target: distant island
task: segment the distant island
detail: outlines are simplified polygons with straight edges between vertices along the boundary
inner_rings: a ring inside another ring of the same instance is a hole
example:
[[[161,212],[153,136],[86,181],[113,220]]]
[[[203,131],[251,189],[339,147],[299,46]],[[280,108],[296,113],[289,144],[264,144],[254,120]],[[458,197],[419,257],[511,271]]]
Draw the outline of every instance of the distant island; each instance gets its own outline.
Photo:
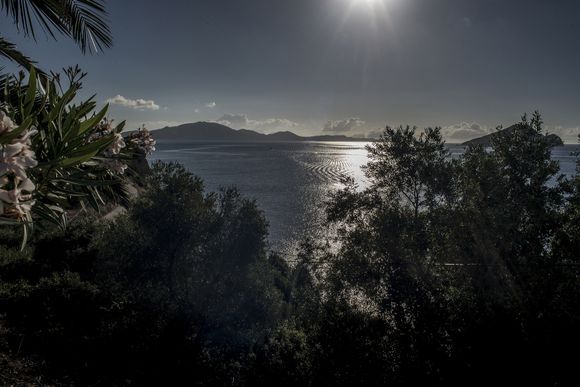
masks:
[[[266,134],[247,129],[234,129],[220,123],[199,121],[201,122],[189,123],[171,127],[166,127],[154,130],[154,135],[157,140],[207,142],[291,142],[318,141],[357,142],[368,142],[377,140],[373,138],[351,137],[344,135],[333,135],[301,136],[289,131],[282,131],[270,134]],[[500,133],[518,130],[518,125],[513,125],[507,128],[502,129],[490,134],[464,142],[460,145],[469,146],[481,145],[484,146],[491,146],[492,139]],[[543,137],[550,147],[560,146],[564,144],[561,138],[555,134],[546,134]]]
[[[518,130],[532,130],[528,128],[527,129],[519,127],[518,125],[513,125],[507,128],[502,129],[490,134],[474,139],[465,142],[461,145],[470,146],[474,146],[478,145],[487,146],[491,146],[492,139],[500,133],[505,132],[509,133]],[[560,146],[564,145],[564,144],[561,138],[555,134],[547,134],[542,137],[550,147]]]
[[[304,137],[288,131],[283,131],[270,134],[265,134],[246,129],[241,129],[237,130],[221,124],[213,122],[197,122],[154,130],[154,135],[157,140],[196,141],[237,142],[289,142],[312,141],[355,141],[366,142],[374,140],[369,138],[362,138],[350,137],[343,135],[324,135]]]

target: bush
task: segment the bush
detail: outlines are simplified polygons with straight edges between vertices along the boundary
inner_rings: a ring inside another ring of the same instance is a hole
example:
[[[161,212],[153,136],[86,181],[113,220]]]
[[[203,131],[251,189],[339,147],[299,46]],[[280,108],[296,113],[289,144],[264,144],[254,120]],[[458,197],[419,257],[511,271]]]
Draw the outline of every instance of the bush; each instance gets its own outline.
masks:
[[[84,382],[131,380],[149,381],[183,377],[212,381],[241,377],[240,361],[251,361],[251,348],[265,339],[267,330],[283,317],[285,308],[283,284],[287,269],[280,261],[267,255],[265,238],[267,234],[266,222],[254,202],[244,199],[233,189],[226,189],[218,194],[204,194],[202,182],[177,164],[156,164],[147,178],[147,189],[125,212],[109,223],[88,219],[75,221],[66,231],[57,231],[37,236],[32,245],[21,252],[4,246],[0,258],[0,278],[2,282],[0,308],[11,331],[14,342],[22,340],[21,351],[31,355],[40,355],[47,360],[47,371],[59,377],[68,376]]]

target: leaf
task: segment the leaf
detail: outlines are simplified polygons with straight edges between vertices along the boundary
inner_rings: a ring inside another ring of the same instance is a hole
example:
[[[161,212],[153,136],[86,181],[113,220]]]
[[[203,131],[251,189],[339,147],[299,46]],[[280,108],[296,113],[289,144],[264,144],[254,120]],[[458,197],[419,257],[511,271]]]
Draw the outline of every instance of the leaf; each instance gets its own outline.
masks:
[[[115,133],[121,133],[125,126],[126,125],[126,121],[125,120],[123,121],[118,125],[116,127],[114,130]]]
[[[83,154],[96,152],[95,154],[100,152],[107,148],[107,147],[113,143],[114,137],[111,135],[96,140],[80,147],[78,147],[69,154],[67,155],[70,157],[75,157],[82,156]]]
[[[12,226],[20,224],[20,223],[18,220],[10,218],[0,217],[0,225],[7,225]]]
[[[23,237],[20,250],[24,250],[25,247],[28,240],[28,228],[26,224],[23,224]]]
[[[18,50],[17,51],[16,45],[12,43],[5,40],[4,38],[0,37],[0,55],[18,64],[23,67],[28,69],[36,63],[30,58],[25,55]]]
[[[53,122],[62,112],[64,108],[74,97],[79,88],[77,85],[73,85],[67,90],[63,96],[59,98],[58,102],[54,105],[48,115],[47,122]]]
[[[33,208],[33,213],[34,213],[41,218],[55,225],[60,228],[63,228],[66,223],[65,214],[63,209],[59,207],[51,206],[41,203],[37,202]]]
[[[51,0],[41,0],[13,1],[4,0],[0,2],[0,9],[4,10],[7,15],[11,16],[19,29],[36,40],[35,27],[37,23],[46,34],[55,40],[57,32],[74,40],[83,52],[97,52],[112,45],[111,32],[105,19],[106,13],[102,0],[69,0],[65,1]]]
[[[68,184],[83,186],[109,186],[119,184],[120,182],[116,180],[95,180],[83,179],[69,178],[67,179],[54,179],[53,181],[57,183],[61,183]]]
[[[91,152],[80,155],[81,156],[69,157],[60,161],[58,164],[63,167],[68,167],[83,163],[83,162],[87,161],[93,157],[99,152],[97,151],[93,151],[95,152]]]
[[[34,67],[30,67],[29,74],[29,80],[25,98],[24,99],[24,107],[23,116],[28,116],[31,114],[34,107],[36,97],[37,85],[37,76],[36,71]]]
[[[91,118],[82,122],[81,122],[78,133],[79,135],[82,134],[102,121],[108,110],[109,105],[107,104],[104,108]]]

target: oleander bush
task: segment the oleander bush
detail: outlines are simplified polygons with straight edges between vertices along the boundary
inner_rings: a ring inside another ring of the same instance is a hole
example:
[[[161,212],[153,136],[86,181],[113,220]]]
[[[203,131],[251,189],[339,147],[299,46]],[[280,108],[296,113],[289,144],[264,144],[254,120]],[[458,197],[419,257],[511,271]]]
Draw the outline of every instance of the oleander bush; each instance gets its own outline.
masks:
[[[125,122],[115,126],[106,117],[108,106],[95,113],[96,102],[91,98],[84,101],[75,101],[85,75],[77,68],[65,69],[63,81],[58,73],[44,82],[36,76],[35,68],[31,68],[28,78],[22,73],[18,76],[8,76],[2,79],[3,91],[0,100],[0,219],[1,225],[22,225],[25,237],[37,219],[47,220],[58,227],[65,227],[67,219],[67,212],[90,207],[96,210],[113,201],[123,202],[126,198],[124,173],[128,162],[143,153],[148,154],[154,149],[154,141],[145,128],[131,134],[126,143],[121,133]]]

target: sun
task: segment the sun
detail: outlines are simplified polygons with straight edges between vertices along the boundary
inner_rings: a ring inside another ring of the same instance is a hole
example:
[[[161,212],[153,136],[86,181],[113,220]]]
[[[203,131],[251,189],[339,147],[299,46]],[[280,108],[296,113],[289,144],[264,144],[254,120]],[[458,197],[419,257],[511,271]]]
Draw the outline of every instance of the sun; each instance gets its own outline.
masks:
[[[379,8],[385,6],[385,3],[391,0],[351,0],[351,6],[356,7],[365,6],[372,9]]]
[[[377,4],[382,3],[386,0],[354,0],[355,3],[359,3],[366,4],[370,6],[376,5]]]

